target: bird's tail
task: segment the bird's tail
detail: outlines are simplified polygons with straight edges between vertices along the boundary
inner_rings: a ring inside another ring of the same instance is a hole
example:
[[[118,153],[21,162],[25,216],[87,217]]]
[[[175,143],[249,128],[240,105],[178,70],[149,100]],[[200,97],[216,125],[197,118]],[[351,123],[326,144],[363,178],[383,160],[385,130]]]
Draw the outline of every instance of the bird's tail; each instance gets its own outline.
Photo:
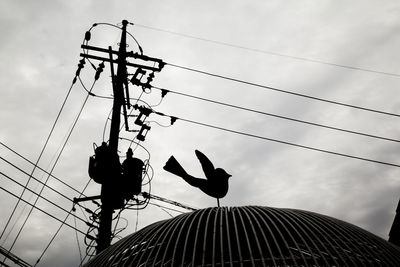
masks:
[[[179,163],[172,155],[168,160],[163,168],[165,170],[183,178],[187,176],[187,173]]]

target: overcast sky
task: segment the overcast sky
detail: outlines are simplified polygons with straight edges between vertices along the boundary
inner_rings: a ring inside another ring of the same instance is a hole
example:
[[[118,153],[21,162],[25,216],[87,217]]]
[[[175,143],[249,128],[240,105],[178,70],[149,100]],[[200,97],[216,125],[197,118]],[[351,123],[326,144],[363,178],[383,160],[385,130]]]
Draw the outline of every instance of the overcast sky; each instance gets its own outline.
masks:
[[[393,113],[400,114],[398,88],[400,81],[400,4],[396,1],[175,1],[65,1],[43,0],[37,1],[5,0],[0,2],[0,46],[1,122],[0,141],[33,161],[37,159],[72,81],[80,58],[80,47],[85,33],[93,23],[103,22],[117,24],[125,19],[133,23],[128,29],[144,49],[144,55],[160,58],[167,62],[297,93]],[[151,153],[150,163],[155,172],[151,185],[153,194],[199,208],[215,206],[216,201],[161,168],[170,156],[174,155],[191,174],[201,177],[203,173],[193,150],[198,149],[208,156],[216,167],[221,167],[232,174],[229,193],[220,201],[223,206],[257,205],[308,210],[350,222],[386,239],[392,222],[400,193],[400,168],[347,158],[204,127],[179,120],[171,127],[161,127],[169,124],[169,119],[152,114],[149,118],[151,129],[142,145]],[[167,65],[153,80],[153,85],[180,92],[278,115],[393,139],[400,139],[400,117],[374,113],[307,99],[178,69]],[[174,116],[268,138],[394,164],[400,164],[400,144],[396,142],[345,133],[221,106],[173,94],[168,94],[155,110]],[[80,191],[88,181],[88,157],[93,154],[93,142],[100,144],[103,139],[103,130],[112,105],[112,101],[90,97],[54,171],[55,175]],[[33,211],[13,250],[15,254],[32,264],[37,260],[60,223],[39,211]],[[49,170],[86,96],[84,89],[77,83],[73,88],[53,135],[39,165]],[[42,259],[41,266],[77,266],[80,261],[75,232],[65,225]],[[122,215],[130,222],[122,237],[157,220],[170,218],[169,214],[158,207],[151,205],[141,212],[127,211]],[[108,26],[97,26],[92,31],[91,45],[117,48],[121,32]],[[20,205],[0,243],[8,249],[30,207]],[[2,215],[0,219],[0,230],[4,227],[17,199],[2,190],[0,196]],[[99,95],[111,96],[110,69],[108,64],[92,92]],[[33,167],[1,145],[0,156],[29,173]],[[0,171],[25,184],[28,177],[1,160]],[[73,205],[47,189],[42,192],[45,197],[69,210]],[[21,187],[1,175],[0,186],[18,195],[23,191]],[[66,213],[40,199],[38,206],[63,220]],[[154,89],[141,98],[152,106],[160,102],[160,91]],[[51,178],[48,184],[72,198],[77,197],[76,193]],[[82,72],[82,81],[90,87],[95,74],[87,63]],[[99,195],[100,185],[91,182],[85,194]],[[149,155],[139,147],[134,155],[146,161]],[[121,157],[125,154],[129,142],[120,142]],[[128,50],[138,51],[133,39],[128,39]],[[139,96],[140,90],[131,86],[131,97]],[[41,187],[33,181],[28,187],[39,192]],[[47,175],[37,170],[35,177],[46,180]],[[36,199],[26,192],[23,198],[32,202]],[[146,28],[151,27],[182,34],[180,35]],[[78,228],[86,232],[87,226],[78,222]],[[80,245],[84,251],[83,236],[78,234]],[[340,67],[334,64],[364,69],[360,70]],[[133,134],[121,133],[123,137],[132,138]],[[189,35],[214,42],[181,36]],[[17,218],[16,226],[7,234]],[[74,221],[70,218],[67,222],[73,226]],[[104,135],[107,141],[109,127]],[[83,217],[79,209],[76,215]],[[174,216],[180,213],[169,211]]]

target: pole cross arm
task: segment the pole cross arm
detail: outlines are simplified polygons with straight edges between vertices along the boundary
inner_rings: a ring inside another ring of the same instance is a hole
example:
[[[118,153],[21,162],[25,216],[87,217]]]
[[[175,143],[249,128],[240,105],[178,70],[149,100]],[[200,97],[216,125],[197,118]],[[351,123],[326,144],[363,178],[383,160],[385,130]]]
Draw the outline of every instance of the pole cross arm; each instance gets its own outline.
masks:
[[[96,200],[101,198],[101,196],[99,195],[97,196],[85,197],[79,198],[75,198],[73,199],[73,203],[77,203],[85,201]]]
[[[126,57],[129,58],[129,57],[143,61],[149,62],[154,65],[155,62],[158,66],[156,67],[134,63],[132,63],[127,61],[125,65],[138,68],[146,69],[151,71],[160,72],[165,65],[165,63],[160,59],[147,56],[138,54],[132,51],[126,53]],[[98,47],[86,45],[81,45],[82,50],[83,49],[90,50],[99,52],[110,53],[117,55],[119,54],[119,52],[114,50],[110,50]],[[118,63],[118,59],[115,59],[111,60],[108,56],[107,58],[99,56],[87,54],[85,53],[81,53],[80,56],[91,59],[115,63]]]

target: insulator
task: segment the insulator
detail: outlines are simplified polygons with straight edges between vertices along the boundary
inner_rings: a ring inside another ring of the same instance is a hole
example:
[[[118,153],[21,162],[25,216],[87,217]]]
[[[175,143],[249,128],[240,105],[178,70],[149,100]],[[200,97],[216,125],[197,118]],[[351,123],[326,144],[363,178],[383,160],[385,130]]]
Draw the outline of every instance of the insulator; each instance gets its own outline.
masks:
[[[150,73],[147,79],[147,83],[146,83],[145,87],[150,87],[150,83],[152,82],[154,77],[155,77],[154,72]]]
[[[152,112],[152,110],[143,106],[137,106],[136,104],[135,109],[139,109],[140,113],[136,119],[135,122],[135,124],[140,126],[143,125],[144,122],[147,116],[148,117]]]
[[[178,118],[173,116],[169,117],[171,118],[171,125],[173,125],[175,123]]]
[[[150,126],[146,125],[142,125],[142,127],[139,132],[136,138],[140,141],[144,141],[146,136],[148,132],[151,128]]]
[[[143,115],[145,114],[141,112],[136,119],[134,123],[137,125],[141,126],[141,124],[142,126],[147,116]]]
[[[133,85],[137,85],[139,86],[144,84],[141,81],[142,77],[146,74],[146,71],[142,70],[144,69],[139,68],[135,70],[137,71],[133,74],[133,75],[130,81]]]
[[[79,76],[80,74],[81,69],[83,69],[85,64],[85,60],[83,59],[82,58],[79,62],[77,71],[76,72],[76,76]]]
[[[100,75],[103,71],[104,67],[105,66],[103,62],[101,63],[100,63],[98,68],[97,68],[95,76],[95,80],[98,80],[100,76]]]
[[[169,91],[165,89],[161,89],[161,97],[164,98],[167,94]]]
[[[163,70],[161,69],[167,64],[161,60],[159,62],[159,71]]]
[[[91,32],[89,31],[88,30],[85,34],[85,40],[88,41],[91,39]]]

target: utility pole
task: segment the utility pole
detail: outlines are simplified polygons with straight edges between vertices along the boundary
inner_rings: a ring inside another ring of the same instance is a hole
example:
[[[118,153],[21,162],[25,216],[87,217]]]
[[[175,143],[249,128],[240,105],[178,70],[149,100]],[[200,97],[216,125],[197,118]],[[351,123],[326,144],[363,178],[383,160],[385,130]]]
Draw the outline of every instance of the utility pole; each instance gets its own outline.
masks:
[[[100,220],[96,252],[97,254],[109,246],[111,241],[112,215],[114,209],[113,206],[113,200],[115,185],[120,181],[116,181],[120,175],[117,171],[119,166],[118,147],[120,120],[121,108],[124,102],[124,96],[123,89],[124,81],[127,80],[126,57],[126,28],[129,21],[123,20],[122,23],[122,32],[118,55],[118,68],[116,77],[114,77],[113,62],[110,63],[112,79],[113,92],[114,96],[109,141],[110,164],[111,176],[103,182],[101,190],[101,207]],[[112,53],[110,51],[110,57],[112,57]]]
[[[126,131],[134,132],[138,132],[136,139],[144,142],[145,134],[151,127],[143,123],[144,119],[134,123],[142,127],[139,131],[129,130],[127,109],[134,107],[140,111],[139,117],[148,116],[145,109],[130,105],[128,82],[144,90],[151,87],[150,83],[154,77],[154,72],[160,72],[165,63],[160,59],[145,56],[140,46],[139,47],[141,54],[126,51],[127,45],[127,29],[128,21],[122,20],[122,33],[118,51],[112,50],[111,46],[107,49],[91,46],[87,44],[91,37],[90,31],[85,34],[86,43],[81,46],[86,52],[79,54],[84,58],[101,61],[104,68],[104,62],[109,62],[110,66],[113,92],[113,105],[110,129],[109,142],[108,144],[104,142],[101,146],[96,148],[94,157],[89,161],[89,175],[93,180],[101,185],[101,195],[77,199],[74,199],[74,203],[96,199],[101,199],[101,210],[99,216],[98,234],[96,240],[97,244],[96,249],[96,254],[98,254],[110,245],[112,237],[112,217],[114,210],[123,208],[126,200],[129,201],[133,196],[141,193],[141,177],[143,166],[143,162],[139,159],[130,158],[130,161],[125,165],[120,163],[118,152],[118,148],[121,118],[121,111],[124,116],[125,127]],[[135,69],[134,73],[129,75],[133,77],[128,80],[128,67]],[[128,62],[126,58],[132,58],[138,62]],[[107,53],[107,57],[103,57],[98,54],[102,52]],[[140,179],[138,186],[131,180]],[[117,65],[117,72],[115,76],[114,67],[115,62]],[[96,54],[89,54],[89,51],[95,52]],[[147,76],[147,81],[141,80]],[[116,59],[112,58],[117,55]]]

